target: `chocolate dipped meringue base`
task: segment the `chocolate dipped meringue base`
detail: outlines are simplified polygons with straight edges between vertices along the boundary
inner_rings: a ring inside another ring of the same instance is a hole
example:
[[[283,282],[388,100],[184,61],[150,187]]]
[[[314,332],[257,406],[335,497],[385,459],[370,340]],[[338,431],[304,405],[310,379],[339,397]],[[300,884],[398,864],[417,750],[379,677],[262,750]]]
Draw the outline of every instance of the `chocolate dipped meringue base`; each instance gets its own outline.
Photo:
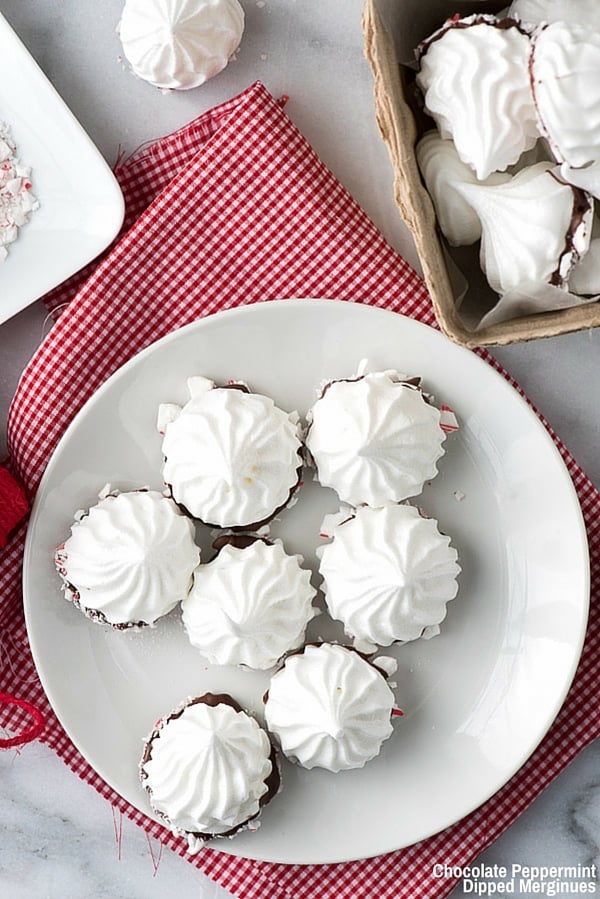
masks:
[[[394,694],[387,682],[387,676],[395,667],[395,661],[389,658],[390,670],[383,669],[384,659],[372,660],[353,647],[324,642],[311,644],[288,656],[271,678],[270,686],[264,697],[266,726],[275,739],[282,753],[288,760],[308,769],[321,768],[336,773],[345,770],[360,768],[379,754],[382,744],[393,734],[392,717],[396,714]]]
[[[321,527],[321,535],[330,539],[317,552],[326,606],[332,618],[341,622],[348,638],[360,649],[381,647],[436,636],[446,615],[447,603],[456,597],[458,590],[457,578],[461,570],[456,549],[450,545],[450,538],[440,532],[437,521],[410,504],[390,504],[379,508],[342,509],[336,514],[327,516]]]
[[[154,811],[174,835],[187,838],[189,852],[194,855],[209,839],[233,837],[245,830],[256,830],[259,825],[258,819],[264,808],[280,790],[281,782],[277,751],[266,732],[229,694],[208,693],[188,699],[159,721],[146,739],[139,767],[139,776]]]
[[[174,404],[163,404],[159,407],[158,430],[163,436],[163,479],[176,503],[190,516],[209,527],[248,531],[262,528],[292,503],[301,484],[303,463],[299,416],[295,411],[288,413],[278,407],[270,397],[253,392],[244,382],[231,381],[219,386],[207,378],[199,376],[187,379],[190,400],[181,407]]]
[[[303,557],[287,553],[280,539],[272,541],[261,536],[244,534],[220,534],[214,542],[216,554],[208,563],[199,565],[194,573],[192,588],[182,604],[182,618],[187,637],[209,663],[220,665],[237,665],[252,669],[267,669],[273,667],[288,651],[298,648],[304,641],[307,626],[319,611],[314,604],[316,590],[311,583],[311,571],[302,567]]]
[[[307,415],[306,448],[315,467],[317,480],[324,486],[332,488],[342,501],[352,506],[377,506],[392,502],[398,502],[420,493],[425,483],[438,473],[437,463],[444,453],[445,432],[441,424],[441,413],[421,387],[420,377],[405,377],[394,370],[359,372],[355,377],[328,381],[322,388]]]
[[[157,491],[144,488],[123,492],[106,487],[99,495],[99,502],[84,512],[76,513],[70,536],[55,549],[54,565],[61,578],[64,597],[91,620],[118,630],[138,629],[154,625],[186,597],[192,584],[192,575],[200,560],[200,548],[196,545],[193,524],[169,497]]]

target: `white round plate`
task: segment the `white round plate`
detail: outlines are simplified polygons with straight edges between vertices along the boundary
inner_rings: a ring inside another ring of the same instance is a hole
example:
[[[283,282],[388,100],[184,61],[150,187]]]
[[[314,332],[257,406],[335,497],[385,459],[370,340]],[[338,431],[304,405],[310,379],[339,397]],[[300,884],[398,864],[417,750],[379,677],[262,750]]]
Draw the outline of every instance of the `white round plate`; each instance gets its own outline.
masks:
[[[205,318],[168,336],[137,356],[102,386],[72,423],[52,457],[39,490],[28,533],[24,565],[25,614],[32,650],[47,695],[71,739],[98,773],[135,807],[151,814],[136,774],[143,741],[155,721],[187,696],[211,690],[229,692],[259,714],[269,674],[211,666],[188,644],[177,611],[145,633],[120,633],[91,622],[63,598],[53,564],[53,550],[68,534],[74,511],[89,507],[107,481],[116,487],[161,486],[161,440],[154,427],[158,403],[186,401],[186,377],[200,373],[218,381],[241,378],[288,410],[308,411],[321,380],[352,375],[365,357],[371,370],[390,368],[422,376],[426,389],[454,409],[462,428],[448,438],[439,473],[417,501],[451,537],[462,563],[459,595],[450,605],[440,636],[391,649],[398,662],[396,700],[405,713],[377,758],[360,770],[336,774],[284,765],[282,791],[264,811],[259,832],[214,843],[217,849],[251,858],[291,863],[328,863],[370,856],[410,845],[454,823],[496,792],[532,753],[557,714],[575,672],[587,623],[589,575],[586,535],[576,494],[562,459],[540,421],[512,387],[476,355],[453,344],[435,330],[391,312],[352,303],[323,300],[286,300],[244,307]],[[273,530],[292,552],[300,552],[314,569],[321,517],[339,506],[333,494],[307,477],[296,505],[284,512]],[[309,637],[330,636],[325,616],[319,617]]]

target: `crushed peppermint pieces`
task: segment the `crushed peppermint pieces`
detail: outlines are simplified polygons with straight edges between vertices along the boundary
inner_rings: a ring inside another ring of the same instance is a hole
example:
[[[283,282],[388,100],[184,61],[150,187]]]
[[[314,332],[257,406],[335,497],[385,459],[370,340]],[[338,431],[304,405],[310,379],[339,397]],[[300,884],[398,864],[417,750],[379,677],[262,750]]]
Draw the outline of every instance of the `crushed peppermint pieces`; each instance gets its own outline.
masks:
[[[11,136],[9,127],[4,123],[0,121],[0,262],[4,261],[8,254],[8,246],[17,239],[20,227],[28,221],[30,213],[39,208],[39,203],[32,192],[31,171],[29,167],[22,165],[16,155],[16,147]]]

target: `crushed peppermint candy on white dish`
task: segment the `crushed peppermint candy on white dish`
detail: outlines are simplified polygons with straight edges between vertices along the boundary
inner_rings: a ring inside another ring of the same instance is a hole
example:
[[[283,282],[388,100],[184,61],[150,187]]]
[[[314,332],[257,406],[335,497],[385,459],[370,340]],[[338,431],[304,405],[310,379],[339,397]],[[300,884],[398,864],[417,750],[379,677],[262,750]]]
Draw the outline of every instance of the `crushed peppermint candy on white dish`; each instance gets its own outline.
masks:
[[[39,207],[39,202],[32,193],[31,168],[21,164],[16,154],[16,149],[8,125],[0,120],[0,262],[4,261],[9,253],[7,247],[17,239],[20,227],[28,221],[30,213]]]

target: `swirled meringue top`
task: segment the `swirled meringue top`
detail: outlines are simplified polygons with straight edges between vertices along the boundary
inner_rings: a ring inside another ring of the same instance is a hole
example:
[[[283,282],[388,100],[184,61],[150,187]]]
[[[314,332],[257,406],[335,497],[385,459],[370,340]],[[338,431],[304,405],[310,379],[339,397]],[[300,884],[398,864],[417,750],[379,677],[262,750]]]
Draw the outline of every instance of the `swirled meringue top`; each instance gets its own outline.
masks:
[[[268,397],[232,388],[216,388],[196,393],[173,420],[166,424],[162,447],[165,459],[163,476],[177,502],[181,503],[191,514],[206,523],[221,527],[241,527],[259,524],[269,519],[288,502],[298,483],[301,464],[298,414],[284,412]]]
[[[259,815],[261,798],[268,792],[267,780],[272,772],[272,746],[266,733],[252,717],[224,702],[209,705],[200,698],[187,703],[159,723],[147,739],[145,751],[140,764],[140,776],[153,808],[171,827],[175,834],[188,836],[190,849],[196,850],[198,838],[229,833]]]
[[[513,0],[507,13],[509,17],[517,18],[526,23],[535,24],[562,21],[567,22],[571,21],[600,31],[600,6],[596,0]]]
[[[481,224],[479,218],[465,198],[455,189],[457,184],[468,183],[479,183],[472,168],[460,159],[454,141],[441,138],[436,129],[426,133],[417,144],[416,150],[417,160],[427,188],[435,207],[438,223],[445,237],[452,246],[470,245],[481,238]],[[482,183],[497,184],[509,180],[510,176],[506,173],[494,172]]]
[[[249,546],[242,548],[226,544],[212,561],[196,569],[192,591],[182,604],[184,625],[190,640],[212,664],[245,665],[252,668],[265,669],[271,667],[288,651],[301,646],[307,625],[317,612],[312,603],[316,593],[310,582],[310,572],[300,567],[301,557],[287,554],[280,543],[269,544],[259,538]]]
[[[443,138],[452,138],[461,159],[471,166],[481,181],[495,171],[502,171],[517,161],[522,153],[533,146],[538,137],[536,114],[530,87],[528,66],[530,49],[529,37],[515,20],[498,20],[491,16],[476,15],[461,19],[451,19],[419,47],[420,69],[417,75],[417,82],[424,95],[426,109],[434,119]]]
[[[303,652],[288,657],[283,667],[272,677],[265,705],[267,728],[275,735],[285,756],[306,768],[321,767],[335,772],[360,767],[379,754],[382,744],[392,733],[391,715],[395,698],[382,673],[355,651],[338,644],[307,645]]]
[[[435,520],[423,517],[416,508],[408,505],[391,505],[377,509],[359,508],[333,529],[333,539],[321,549],[320,572],[323,578],[327,606],[333,618],[340,620],[349,636],[385,647],[397,641],[408,641],[435,634],[446,613],[446,604],[456,596],[458,590],[457,577],[460,571],[456,550],[450,546],[450,538],[440,534]]]
[[[492,288],[501,295],[526,283],[550,283],[558,287],[564,286],[574,265],[587,250],[591,234],[593,203],[583,191],[563,182],[552,163],[542,162],[522,170],[508,182],[493,186],[462,184],[456,188],[473,207],[482,222],[481,265]]]
[[[437,461],[443,454],[444,432],[440,426],[440,411],[425,399],[421,390],[414,383],[404,380],[395,372],[372,372],[356,379],[334,381],[327,385],[310,411],[306,444],[315,462],[320,483],[334,489],[343,501],[355,506],[366,504],[376,506],[405,499],[421,492],[425,482],[437,473]]]
[[[531,82],[540,125],[556,160],[577,168],[592,164],[600,158],[600,33],[582,25],[555,22],[539,29],[534,37],[531,64]]]
[[[171,499],[156,491],[133,491],[109,494],[72,525],[71,535],[56,551],[55,560],[57,568],[63,579],[66,596],[91,617],[116,627],[150,625],[166,614],[187,595],[192,583],[192,574],[200,559],[200,552],[194,541],[194,526]]]
[[[197,87],[224,69],[240,42],[244,28],[244,11],[238,0],[126,0],[118,28],[125,56],[137,76],[162,89],[187,89]]]

